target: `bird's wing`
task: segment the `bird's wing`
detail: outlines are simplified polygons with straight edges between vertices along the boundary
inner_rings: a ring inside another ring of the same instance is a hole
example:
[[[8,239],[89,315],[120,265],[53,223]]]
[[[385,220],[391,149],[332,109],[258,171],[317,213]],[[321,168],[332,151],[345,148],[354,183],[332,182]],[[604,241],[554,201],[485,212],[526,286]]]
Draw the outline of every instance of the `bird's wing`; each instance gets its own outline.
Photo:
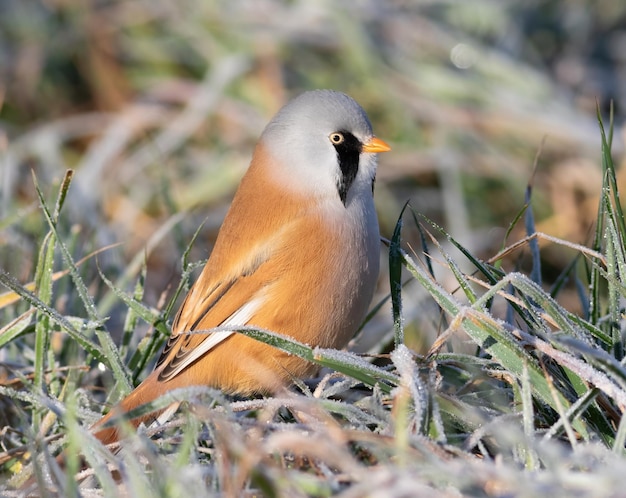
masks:
[[[155,368],[162,368],[159,374],[159,380],[164,381],[171,379],[232,335],[235,331],[220,331],[204,332],[216,327],[234,325],[246,325],[263,304],[265,297],[265,288],[273,279],[272,265],[263,260],[256,268],[246,269],[237,277],[215,283],[210,282],[210,267],[205,270],[186,298],[175,320],[172,333]]]

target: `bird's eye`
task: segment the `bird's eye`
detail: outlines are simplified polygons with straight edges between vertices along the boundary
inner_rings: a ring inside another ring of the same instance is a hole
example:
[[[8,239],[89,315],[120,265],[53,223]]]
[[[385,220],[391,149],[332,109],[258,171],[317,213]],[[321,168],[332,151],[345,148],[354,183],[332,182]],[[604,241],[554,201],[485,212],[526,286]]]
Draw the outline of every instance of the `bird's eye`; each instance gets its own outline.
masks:
[[[330,134],[329,138],[330,140],[333,145],[338,145],[344,142],[345,139],[343,134],[338,132],[335,132]]]

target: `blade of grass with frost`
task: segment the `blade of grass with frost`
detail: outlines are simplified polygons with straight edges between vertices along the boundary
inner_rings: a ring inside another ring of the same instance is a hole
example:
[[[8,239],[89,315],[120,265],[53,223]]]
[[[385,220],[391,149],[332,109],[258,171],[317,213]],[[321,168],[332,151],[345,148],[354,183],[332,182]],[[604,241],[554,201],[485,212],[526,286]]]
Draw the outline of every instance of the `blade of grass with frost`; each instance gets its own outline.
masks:
[[[205,218],[196,230],[186,247],[182,255],[181,266],[183,270],[179,283],[176,289],[165,308],[165,316],[170,316],[179,296],[185,289],[188,290],[189,280],[190,282],[191,273],[197,268],[206,264],[206,260],[200,262],[192,263],[189,262],[189,255],[192,248],[208,218]]]
[[[618,225],[615,212],[609,209],[608,213],[605,234],[605,238],[608,247],[610,246],[613,252],[613,262],[614,268],[612,272],[607,272],[612,278],[607,278],[610,284],[615,285],[617,294],[624,293],[624,287],[623,283],[626,282],[626,255],[624,251],[624,240],[618,231]],[[616,322],[620,319],[617,317]]]
[[[506,247],[507,242],[510,236],[518,222],[524,217],[526,211],[529,207],[529,203],[525,203],[522,207],[518,212],[512,221],[510,222],[506,232],[503,238],[503,241],[500,252],[504,251]],[[495,262],[495,266],[498,270],[501,268],[502,260],[501,258]]]
[[[137,383],[143,371],[151,360],[153,360],[157,354],[162,348],[168,337],[163,336],[160,334],[150,333],[140,341],[136,352],[131,359],[134,368],[131,371],[133,383]]]
[[[467,439],[467,434],[475,431],[482,427],[487,421],[492,419],[501,413],[495,413],[493,409],[482,404],[476,403],[470,403],[455,396],[439,392],[435,394],[436,402],[439,409],[443,416],[446,429],[445,436],[448,441],[453,440],[460,435],[463,440]],[[455,434],[452,430],[458,430],[459,432]],[[452,423],[459,428],[454,427]]]
[[[360,381],[371,388],[378,385],[381,390],[387,394],[391,392],[392,388],[398,385],[400,381],[397,375],[377,367],[356,354],[340,350],[330,349],[314,348],[312,351],[313,355],[311,361],[321,366],[329,368]],[[306,359],[310,359],[307,354]]]
[[[132,384],[136,385],[145,367],[154,357],[165,341],[165,336],[158,333],[149,333],[141,339],[138,346],[134,350],[127,364],[127,369],[130,373],[132,380]],[[144,286],[146,274],[146,267],[144,264],[139,276],[132,299],[136,302],[140,303],[143,298]],[[128,308],[127,319],[132,316],[132,323],[125,325],[125,335],[129,342],[136,328],[138,318],[141,318],[134,308],[129,306]],[[127,353],[125,350],[120,349],[120,356],[125,357]]]
[[[427,435],[427,428],[430,422],[429,418],[430,406],[429,391],[422,381],[419,374],[416,369],[416,363],[412,353],[405,345],[401,344],[390,355],[392,361],[400,377],[401,381],[400,388],[405,389],[407,394],[412,402],[412,410],[408,409],[407,415],[409,423],[408,426],[415,426],[418,433],[423,435]]]
[[[555,387],[550,376],[547,376],[548,384],[552,390],[554,399],[555,399],[556,410],[559,416],[558,421],[562,426],[565,431],[566,435],[571,447],[575,449],[578,443],[577,438],[572,427],[571,420],[579,420],[579,419],[576,413],[576,408],[575,404],[569,407],[569,413],[565,413],[564,407],[562,405],[559,401],[559,396],[560,392]]]
[[[611,184],[612,171],[614,174],[614,169],[612,159],[610,152],[610,146],[606,136],[603,121],[600,112],[599,104],[597,105],[596,110],[601,137],[601,157],[603,176],[602,187],[597,214],[593,244],[592,249],[598,252],[602,252],[603,246],[603,238],[607,209],[611,204],[609,197],[609,193],[612,189]],[[602,316],[601,285],[601,273],[599,268],[594,264],[590,270],[589,280],[590,284],[590,308],[588,314],[592,323],[597,324]],[[609,132],[611,141],[612,139],[613,127],[612,120]]]
[[[62,330],[65,330],[83,348],[98,361],[108,364],[106,357],[102,349],[94,343],[72,324],[72,321],[61,315],[54,309],[46,305],[33,294],[25,289],[12,277],[0,269],[0,284],[1,284],[17,293],[23,299],[34,308],[42,313],[58,324]],[[91,329],[89,322],[81,322],[85,329]],[[4,344],[0,342],[0,345]]]
[[[107,359],[106,365],[110,368],[117,383],[122,385],[124,390],[124,394],[129,393],[134,387],[131,381],[131,378],[126,368],[117,348],[107,330],[96,329],[96,334],[101,344]]]
[[[615,453],[621,456],[624,452],[624,448],[626,444],[626,417],[621,417],[618,427],[617,433],[615,439],[612,449]]]
[[[586,422],[594,429],[596,433],[606,446],[610,447],[614,444],[615,438],[614,419],[608,420],[605,409],[600,407],[597,401],[598,397],[602,395],[601,390],[595,387],[580,392],[578,399],[572,405],[568,414],[568,419],[584,417]],[[551,434],[553,435],[558,433],[558,429]],[[605,404],[609,401],[605,399]]]
[[[415,225],[417,229],[420,236],[420,240],[423,254],[428,270],[432,277],[435,278],[434,269],[432,263],[432,259],[430,256],[430,251],[427,242],[426,232],[419,221],[417,216],[415,210],[411,207],[410,211]]]
[[[504,290],[506,286],[510,284],[524,296],[528,296],[541,310],[551,317],[560,329],[573,337],[584,338],[584,334],[568,319],[568,312],[563,308],[553,299],[537,284],[521,273],[514,272],[507,275],[497,284],[491,287],[477,302],[473,307],[477,310],[477,306],[483,306],[484,302],[490,299],[500,292],[508,300],[508,295]],[[528,309],[528,313],[536,313],[532,309]],[[537,317],[537,323],[541,323],[540,317]]]
[[[61,419],[65,416],[66,411],[66,407],[62,402],[55,398],[45,395],[35,393],[30,390],[19,389],[19,390],[0,385],[0,395],[15,400],[23,402],[52,413]]]
[[[565,310],[555,301],[548,296],[543,289],[523,275],[519,274],[509,274],[501,283],[489,290],[487,294],[481,297],[481,300],[486,299],[488,294],[497,292],[504,281],[510,280],[512,285],[527,295],[530,295],[533,301],[540,304],[548,315],[560,326],[562,331],[566,332],[571,337],[583,341],[588,341],[589,339],[584,332],[584,328],[580,329],[574,325],[580,321],[570,321],[569,318],[573,315]],[[586,387],[580,378],[570,378],[569,380],[579,395],[586,391]],[[548,342],[553,343],[554,347],[561,348],[557,340],[553,335],[549,333],[541,336]],[[538,329],[533,329],[535,334],[538,335]]]
[[[551,358],[557,363],[578,375],[585,383],[594,385],[621,404],[626,406],[626,390],[623,386],[626,379],[624,367],[614,358],[603,350],[567,336],[562,336],[557,340],[548,335],[542,338],[518,330],[517,334],[527,343],[533,346],[543,354]],[[595,368],[592,362],[598,366]]]
[[[588,383],[584,379],[581,372],[564,365],[560,362],[556,360],[555,364],[544,364],[546,375],[550,375],[561,383],[559,387],[562,391],[572,391],[576,400],[569,411],[576,416],[584,416],[586,420],[591,421],[591,425],[596,427],[596,433],[606,432],[607,427],[609,427],[608,422],[602,414],[603,413],[597,404],[596,399],[597,395],[601,392],[600,389],[590,388]],[[579,412],[574,411],[576,405],[579,405]],[[609,432],[612,436],[613,431],[609,428]],[[586,416],[582,413],[587,410]],[[569,354],[569,350],[564,352]]]
[[[137,325],[139,318],[139,316],[132,307],[128,307],[123,327],[122,338],[119,349],[119,353],[121,357],[126,357],[129,352],[129,348],[133,334]],[[144,295],[144,288],[147,269],[146,264],[144,264],[141,269],[133,293],[132,299],[138,302],[142,302]],[[129,370],[133,371],[134,362],[132,360],[139,351],[135,349],[128,364]]]
[[[34,326],[32,316],[35,310],[32,308],[14,319],[9,323],[0,329],[0,348],[7,344],[22,334],[27,332],[30,327],[30,332],[34,331]]]
[[[281,350],[325,367],[330,368],[356,379],[371,387],[378,385],[386,394],[392,390],[389,384],[396,387],[399,383],[399,376],[375,366],[354,353],[331,349],[313,348],[289,337],[280,335],[266,330],[246,327],[219,327],[205,331],[193,331],[193,333],[210,333],[214,331],[234,331],[240,333]]]
[[[394,343],[396,347],[404,343],[404,331],[402,307],[402,264],[400,252],[401,250],[401,241],[402,219],[403,215],[408,203],[405,203],[398,218],[389,246],[389,271],[390,291],[392,306],[392,313],[394,332]]]
[[[122,300],[127,306],[132,307],[136,314],[143,320],[150,325],[154,327],[162,334],[167,337],[171,334],[166,324],[162,314],[154,311],[141,303],[136,301],[118,288],[99,270],[99,274],[104,282],[120,300]]]
[[[39,187],[34,170],[32,174],[34,186],[40,202],[40,207],[48,223],[49,230],[41,250],[46,246],[45,255],[38,265],[35,278],[38,297],[45,306],[49,308],[52,298],[54,255],[56,244],[60,247],[62,255],[69,270],[87,313],[94,322],[98,323],[98,318],[95,314],[95,307],[92,300],[87,291],[67,248],[59,237],[56,231],[56,225],[68,191],[73,173],[69,169],[65,175],[58,194],[53,217],[48,210],[42,193]],[[46,354],[50,339],[50,314],[44,312],[40,309],[37,313],[35,331],[36,336],[34,378],[34,386],[38,391],[43,392],[45,366],[47,362]],[[33,420],[36,428],[41,421],[36,412]]]
[[[616,431],[615,427],[618,423],[617,420],[621,420],[622,416],[615,417],[610,412],[616,410],[606,409],[610,404],[606,396],[601,391],[599,394],[600,389],[593,387],[580,397],[581,406],[580,407],[580,415],[584,415],[589,424],[595,428],[596,432],[607,448],[609,448],[614,444],[616,436]]]
[[[606,219],[605,232],[605,252],[607,264],[606,270],[608,275],[607,281],[608,287],[608,315],[609,319],[607,323],[613,340],[613,353],[618,360],[621,360],[624,356],[621,333],[619,326],[620,316],[620,296],[624,291],[623,281],[619,278],[624,275],[624,262],[619,260],[624,256],[619,249],[621,245],[614,223],[613,217],[610,212]]]
[[[400,250],[402,255],[403,263],[416,280],[425,288],[434,299],[437,304],[446,312],[453,316],[457,316],[461,306],[428,272],[419,267],[415,261],[404,251]]]
[[[594,407],[594,403],[598,390],[594,388],[589,390],[584,394],[574,401],[570,408],[560,416],[553,425],[551,425],[541,438],[545,441],[553,439],[564,431],[569,433],[571,425],[569,421],[579,419],[586,412]],[[598,425],[587,416],[587,420],[592,428],[596,430],[596,434],[600,437],[606,446],[611,446],[614,441],[614,432],[608,421],[604,420],[603,424],[608,430],[604,432],[598,430]]]
[[[538,241],[536,237],[529,238],[528,244],[530,249],[532,264],[531,275],[531,279],[538,284],[541,285],[542,281],[541,266],[541,260]],[[525,195],[525,203],[528,207],[525,212],[525,229],[528,236],[530,236],[536,233],[536,229],[534,219],[534,215],[531,203],[532,187],[530,181],[526,188]]]
[[[437,354],[437,361],[438,365],[442,366],[448,363],[461,369],[469,375],[473,376],[472,372],[467,371],[467,367],[473,367],[479,370],[481,370],[494,367],[494,360],[483,358],[468,354],[451,352],[442,352]]]
[[[602,313],[601,309],[602,305],[601,290],[602,281],[601,270],[598,265],[592,264],[589,268],[588,272],[589,286],[590,290],[589,307],[587,314],[591,323],[598,324]],[[598,212],[596,220],[594,238],[592,245],[592,249],[598,252],[603,252],[602,236],[605,223],[605,193],[606,186],[604,182],[598,208]]]
[[[442,228],[424,216],[418,213],[418,215],[426,221],[444,236],[451,243],[465,255],[468,259],[488,280],[491,285],[496,284],[505,275],[502,271],[484,264],[472,256],[470,252],[459,243]],[[536,318],[526,312],[526,310],[519,306],[516,302],[510,301],[509,304],[527,324],[530,328],[537,326]],[[487,301],[484,305],[485,309],[489,309],[490,305]],[[473,293],[470,286],[469,290]],[[454,266],[457,267],[456,263]]]
[[[58,194],[53,215],[51,219],[53,219],[55,226],[58,221],[62,208],[69,190],[74,173],[73,169],[67,169],[65,173],[59,189],[59,194]],[[36,178],[34,171],[32,171],[32,175],[35,183],[35,187],[38,192],[39,198],[41,203],[44,204],[37,183]]]
[[[419,217],[425,221],[448,240],[453,245],[484,275],[486,277],[490,284],[495,284],[504,274],[501,270],[493,271],[496,270],[485,264],[476,258],[463,246],[451,236],[448,232],[424,215],[420,213],[414,213]]]
[[[66,478],[65,484],[66,488],[63,492],[65,496],[77,496],[78,490],[74,475],[80,471],[80,453],[83,446],[82,442],[78,436],[79,427],[77,413],[77,401],[76,396],[69,395],[65,401],[66,410],[63,419],[64,432],[66,436],[66,443],[64,449],[64,465],[63,470],[65,474]]]
[[[48,317],[55,322],[83,347],[84,349],[96,359],[106,364],[107,362],[102,349],[88,338],[67,319],[55,310],[47,305],[36,296],[25,289],[11,276],[0,270],[0,283],[18,294],[25,301],[41,313],[42,316]],[[83,322],[85,325],[84,329],[91,329],[89,322]]]
[[[30,390],[16,390],[10,387],[0,385],[0,395],[7,398],[24,402],[41,408],[43,407],[47,408],[47,404],[42,401],[42,396],[35,394]]]
[[[157,333],[151,333],[143,337],[128,364],[128,368],[132,372],[133,382],[137,382],[141,373],[147,365],[161,348],[171,333],[167,323],[172,308],[176,301],[173,296],[165,308],[157,315],[148,308],[143,307],[144,313],[140,314],[134,313],[156,329]],[[205,261],[189,264],[183,273],[178,285],[175,295],[179,295],[186,286],[193,270],[204,265]],[[131,299],[125,293],[121,293],[120,297],[124,300],[128,298],[131,302],[138,306],[143,306],[137,298]],[[113,292],[121,292],[117,288]],[[147,320],[143,317],[153,317]]]
[[[367,410],[363,410],[354,404],[342,401],[330,399],[316,399],[316,405],[333,414],[339,415],[352,424],[361,426],[361,428],[367,428],[367,426],[376,425],[379,427],[387,427],[389,423],[389,411],[383,411],[384,417],[378,417]]]
[[[70,185],[72,174],[72,170],[68,170],[61,186],[55,210],[54,218],[50,213],[48,209],[34,173],[33,174],[34,185],[40,202],[40,207],[47,221],[50,232],[53,233],[56,243],[60,250],[64,262],[70,274],[76,290],[91,321],[99,323],[104,321],[99,317],[94,303],[78,271],[78,269],[69,251],[58,234],[57,229],[58,217],[65,198]]]
[[[38,262],[35,271],[35,287],[37,296],[28,292],[20,285],[11,288],[32,305],[36,301],[40,306],[34,306],[37,310],[35,314],[35,346],[34,369],[34,386],[37,392],[43,392],[44,386],[44,373],[46,366],[46,354],[50,338],[50,313],[46,310],[51,310],[50,305],[52,298],[52,280],[55,246],[56,241],[53,233],[48,232],[44,238],[39,253]],[[32,296],[30,300],[25,298],[25,295]],[[2,282],[6,285],[6,279]]]
[[[616,358],[600,348],[590,346],[588,343],[565,336],[553,340],[549,343],[554,347],[570,354],[576,353],[584,358],[589,365],[607,374],[615,384],[619,385],[626,393],[626,367]]]
[[[114,284],[97,268],[102,279],[115,295],[119,297],[136,315],[152,326],[164,337],[169,337],[169,331],[161,313],[156,313],[144,305],[115,287]],[[116,361],[117,368],[112,368],[113,373],[116,381],[121,385],[122,393],[127,394],[133,388],[133,384],[131,380],[133,376],[129,373],[127,367],[124,367],[118,350],[111,340],[111,345],[107,348],[109,352]],[[142,357],[147,361],[152,358],[153,352],[152,348],[141,350]],[[139,375],[139,371],[135,370],[135,375]],[[147,350],[149,354],[149,359],[146,353]]]
[[[568,320],[570,321],[580,328],[585,330],[591,334],[594,338],[600,341],[607,347],[611,347],[613,344],[612,338],[590,322],[570,312],[566,311]]]
[[[521,377],[520,378],[519,393],[516,385],[513,385],[513,390],[519,398],[516,404],[522,406],[522,419],[525,438],[522,439],[518,452],[525,457],[524,465],[527,470],[537,470],[538,463],[539,459],[531,444],[535,437],[535,421],[532,397],[532,388],[526,364],[524,363]]]
[[[431,241],[439,251],[439,252],[444,258],[449,268],[452,272],[460,287],[463,291],[469,302],[472,304],[476,301],[477,297],[466,278],[464,274],[456,263],[447,252],[445,252],[437,240],[431,234]]]
[[[618,183],[616,176],[616,171],[611,152],[614,126],[614,116],[613,105],[611,102],[609,122],[609,135],[607,139],[602,118],[598,106],[596,110],[601,136],[601,145],[602,163],[603,171],[607,178],[609,188],[612,195],[612,203],[614,207],[619,225],[619,231],[623,240],[626,240],[626,224],[619,194]]]

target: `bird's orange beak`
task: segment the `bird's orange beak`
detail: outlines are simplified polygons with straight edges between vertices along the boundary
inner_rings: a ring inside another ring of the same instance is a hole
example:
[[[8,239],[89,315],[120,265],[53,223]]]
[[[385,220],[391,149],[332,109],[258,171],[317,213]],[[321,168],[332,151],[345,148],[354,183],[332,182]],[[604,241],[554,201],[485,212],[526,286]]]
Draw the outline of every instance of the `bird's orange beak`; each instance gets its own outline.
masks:
[[[391,150],[391,147],[384,141],[376,137],[372,137],[368,142],[363,145],[362,150],[369,153],[377,153],[389,151]]]

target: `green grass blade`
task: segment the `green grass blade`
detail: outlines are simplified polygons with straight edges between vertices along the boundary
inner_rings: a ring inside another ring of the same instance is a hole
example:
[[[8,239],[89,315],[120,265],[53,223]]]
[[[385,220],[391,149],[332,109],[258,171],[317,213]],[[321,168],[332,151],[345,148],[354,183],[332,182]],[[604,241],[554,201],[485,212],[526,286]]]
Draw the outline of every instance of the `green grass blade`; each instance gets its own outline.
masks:
[[[219,327],[206,331],[193,331],[194,334],[198,333],[203,334],[219,331],[234,331],[240,333],[264,343],[322,366],[330,368],[356,379],[371,387],[378,385],[384,392],[390,392],[392,386],[398,385],[399,379],[396,375],[373,365],[354,353],[331,349],[314,348],[288,337],[265,330],[249,327]]]
[[[68,171],[59,193],[55,209],[54,217],[50,214],[41,191],[34,176],[35,187],[40,203],[40,207],[48,223],[50,232],[53,234],[55,241],[61,252],[65,264],[68,269],[75,287],[88,314],[90,320],[98,321],[99,319],[94,302],[87,289],[87,288],[69,251],[58,234],[56,225],[59,213],[68,189],[72,174]],[[52,267],[50,271],[52,274]]]
[[[538,240],[534,237],[529,239],[528,245],[530,249],[532,264],[531,274],[530,276],[533,281],[540,285],[542,281],[541,260]],[[536,229],[534,219],[534,215],[531,203],[532,185],[529,183],[526,188],[525,197],[525,203],[528,207],[525,211],[525,228],[528,236],[532,236],[536,233]]]
[[[144,305],[140,302],[136,301],[133,297],[128,295],[118,288],[100,271],[100,275],[105,284],[109,287],[114,294],[128,306],[143,320],[154,327],[165,337],[169,337],[170,332],[161,313],[155,311]]]
[[[11,276],[0,270],[0,283],[20,296],[26,302],[38,311],[41,315],[46,317],[56,323],[84,348],[87,352],[103,363],[108,365],[108,361],[101,348],[90,340],[82,331],[78,329],[65,317],[57,311],[46,304],[35,295],[27,290]],[[83,330],[92,330],[102,325],[97,322],[83,322]]]
[[[442,247],[437,240],[433,237],[430,242],[439,250],[439,252],[444,258],[447,264],[447,268],[452,272],[459,286],[464,293],[469,302],[472,304],[478,299],[476,295],[461,269],[448,253],[444,251]]]
[[[390,291],[392,306],[392,313],[394,328],[394,342],[396,347],[404,342],[404,329],[402,309],[402,274],[401,241],[402,219],[405,210],[408,204],[405,204],[398,218],[389,247],[389,273]]]
[[[52,233],[48,233],[45,238],[40,250],[38,261],[35,273],[35,286],[38,297],[33,296],[42,306],[36,306],[37,310],[35,318],[35,350],[34,373],[34,385],[38,392],[43,392],[45,387],[44,372],[46,368],[46,356],[50,339],[50,313],[46,312],[45,309],[50,310],[49,306],[52,300],[53,284],[52,274],[53,275],[54,256],[56,239]],[[24,297],[25,296],[13,288],[13,290]]]
[[[33,308],[17,317],[0,329],[0,348],[7,344],[19,336],[33,324]]]

